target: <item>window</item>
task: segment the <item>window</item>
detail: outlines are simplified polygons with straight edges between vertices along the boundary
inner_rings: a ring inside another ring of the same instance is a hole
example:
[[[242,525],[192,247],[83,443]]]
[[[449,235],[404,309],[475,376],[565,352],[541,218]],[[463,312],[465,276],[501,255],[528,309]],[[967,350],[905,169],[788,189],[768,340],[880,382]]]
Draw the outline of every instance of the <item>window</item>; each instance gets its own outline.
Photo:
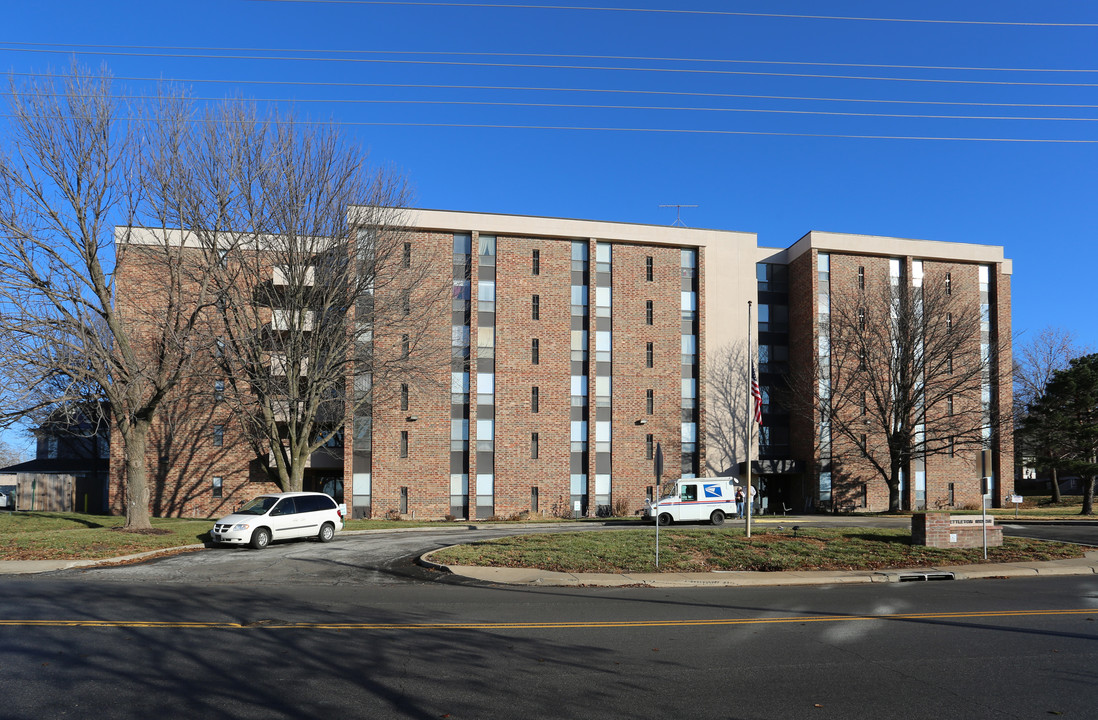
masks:
[[[223,446],[224,442],[224,425],[213,425],[213,442],[214,446],[219,447]]]
[[[654,390],[649,388],[646,392],[646,413],[650,415],[654,414]]]
[[[411,264],[412,244],[409,242],[405,242],[403,249],[403,268],[410,268]]]
[[[951,417],[954,413],[954,399],[952,394],[947,397],[947,414]]]
[[[646,256],[646,282],[653,282],[653,256]]]
[[[654,312],[652,300],[647,300],[646,303],[645,317],[645,321],[647,325],[653,325]]]
[[[409,435],[408,431],[401,431],[400,436],[400,458],[408,458],[409,439]]]
[[[864,418],[867,414],[868,406],[866,393],[863,393],[861,400],[861,414]]]
[[[865,289],[865,270],[864,266],[859,266],[858,271],[858,283],[859,289]]]
[[[214,476],[212,479],[212,498],[223,498],[223,478],[219,476]]]
[[[946,323],[946,327],[947,331],[951,333],[953,328],[953,324],[952,313],[947,313]]]
[[[221,403],[224,399],[225,384],[223,380],[216,380],[214,383],[214,403]]]
[[[646,345],[646,368],[654,368],[654,351],[652,342],[648,342]]]
[[[947,295],[952,295],[952,290],[951,273],[947,272],[945,276],[945,290]]]
[[[540,364],[540,342],[538,338],[533,338],[531,341],[531,363],[535,365]]]
[[[866,327],[866,310],[863,308],[858,308],[858,319],[859,329],[864,330]]]
[[[953,356],[951,352],[947,357],[947,370],[948,374],[952,375],[954,371],[953,368]]]
[[[534,249],[532,252],[532,274],[536,276],[536,275],[540,275],[540,250]]]
[[[539,406],[540,394],[538,386],[532,386],[531,391],[531,410],[534,414],[539,412]]]
[[[531,320],[540,320],[540,296],[536,294],[532,295],[531,312]]]
[[[410,336],[407,334],[402,334],[402,359],[408,359],[410,355]]]
[[[680,499],[685,502],[692,502],[697,500],[697,485],[683,485],[681,489]]]
[[[867,447],[867,435],[863,433],[860,437],[860,449],[863,456],[868,456]]]
[[[654,434],[646,434],[646,459],[651,461],[654,457]]]
[[[400,391],[400,408],[403,412],[409,409],[409,386],[406,384],[401,384]]]
[[[531,459],[539,459],[539,433],[535,432],[531,434],[530,454]]]
[[[953,458],[951,457],[955,457],[955,437],[951,436],[948,438],[947,449],[947,456]]]
[[[411,307],[410,292],[406,290],[403,294],[403,312],[404,316],[409,316],[411,313]]]

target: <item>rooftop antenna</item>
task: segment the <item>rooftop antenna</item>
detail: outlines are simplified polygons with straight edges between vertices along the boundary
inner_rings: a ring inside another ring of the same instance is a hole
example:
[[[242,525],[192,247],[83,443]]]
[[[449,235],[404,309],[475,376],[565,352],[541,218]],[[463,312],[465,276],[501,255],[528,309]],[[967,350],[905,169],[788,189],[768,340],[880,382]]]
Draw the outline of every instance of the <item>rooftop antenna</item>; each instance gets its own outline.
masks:
[[[676,208],[676,219],[672,224],[672,226],[678,226],[687,227],[681,219],[681,208],[696,208],[699,206],[695,204],[660,204],[660,208]]]

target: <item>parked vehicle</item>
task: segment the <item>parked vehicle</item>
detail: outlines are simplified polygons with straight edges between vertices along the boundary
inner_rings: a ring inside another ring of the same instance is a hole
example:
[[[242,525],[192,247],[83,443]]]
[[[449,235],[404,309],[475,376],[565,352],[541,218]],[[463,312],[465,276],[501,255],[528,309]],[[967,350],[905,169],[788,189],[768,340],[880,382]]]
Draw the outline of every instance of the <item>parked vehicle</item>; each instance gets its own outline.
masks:
[[[239,510],[216,521],[211,532],[211,537],[216,544],[240,545],[247,544],[256,549],[262,549],[275,540],[308,537],[315,537],[321,542],[328,542],[344,527],[343,512],[332,497],[322,493],[302,492],[261,495],[250,501]]]
[[[656,518],[660,525],[667,525],[673,522],[707,520],[715,525],[722,525],[727,516],[738,516],[739,508],[735,498],[738,487],[733,478],[683,478],[675,482],[672,493],[660,499],[656,502],[646,501],[644,515],[646,519]]]

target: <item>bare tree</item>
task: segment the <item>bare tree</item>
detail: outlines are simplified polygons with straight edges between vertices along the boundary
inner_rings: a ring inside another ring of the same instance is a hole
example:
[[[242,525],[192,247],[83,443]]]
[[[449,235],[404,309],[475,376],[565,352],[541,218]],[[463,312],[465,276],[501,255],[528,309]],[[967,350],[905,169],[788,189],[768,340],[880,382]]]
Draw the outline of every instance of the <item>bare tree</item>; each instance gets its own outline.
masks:
[[[927,276],[919,288],[885,279],[856,290],[831,293],[829,321],[819,329],[831,363],[791,373],[794,405],[831,430],[829,441],[821,441],[821,452],[829,452],[836,469],[864,468],[888,484],[890,512],[902,509],[901,479],[912,477],[913,462],[917,457],[973,453],[986,445],[988,433],[998,430],[997,410],[991,402],[982,402],[982,390],[989,381],[999,353],[990,337],[982,338],[981,313],[977,303],[951,292],[945,279]]]
[[[125,530],[137,531],[150,528],[146,451],[149,428],[164,399],[191,369],[192,341],[202,309],[209,302],[210,272],[184,266],[172,233],[154,230],[143,234],[141,242],[131,243],[132,228],[141,225],[163,229],[179,219],[179,197],[161,187],[162,179],[185,173],[188,159],[185,150],[190,106],[177,94],[148,104],[119,98],[107,71],[92,74],[75,66],[68,74],[12,86],[6,146],[0,156],[0,338],[7,376],[0,409],[9,422],[34,409],[86,401],[89,387],[111,406],[112,419],[125,456]],[[113,305],[118,283],[117,268],[125,264],[145,274],[147,297],[124,312]]]
[[[239,110],[228,127],[218,120],[208,121],[205,132],[212,147],[219,139],[245,160],[223,168],[225,175],[191,184],[197,212],[220,202],[232,220],[215,231],[195,234],[196,242],[217,253],[217,319],[211,323],[216,370],[228,379],[224,399],[236,408],[235,416],[258,457],[268,462],[270,478],[286,490],[301,490],[307,462],[330,443],[338,447],[343,428],[357,413],[368,413],[371,403],[393,400],[404,386],[423,384],[440,362],[449,363],[449,343],[437,342],[441,304],[450,298],[450,283],[432,271],[439,264],[421,249],[413,254],[403,227],[409,192],[402,178],[392,171],[371,168],[363,151],[345,141],[334,126],[296,122],[293,118],[259,117],[246,107]]]

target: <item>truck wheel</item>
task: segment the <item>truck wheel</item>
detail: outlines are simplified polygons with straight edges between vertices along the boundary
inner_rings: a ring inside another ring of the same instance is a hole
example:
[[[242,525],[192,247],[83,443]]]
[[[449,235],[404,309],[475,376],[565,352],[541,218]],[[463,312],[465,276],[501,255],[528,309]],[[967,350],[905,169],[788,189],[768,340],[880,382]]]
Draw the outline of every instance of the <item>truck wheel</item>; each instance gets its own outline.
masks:
[[[725,518],[724,512],[720,510],[715,510],[711,515],[710,519],[713,526],[720,526],[724,524]]]
[[[659,525],[664,526],[670,525],[672,520],[671,515],[667,513],[663,513],[658,516],[658,521]]]

